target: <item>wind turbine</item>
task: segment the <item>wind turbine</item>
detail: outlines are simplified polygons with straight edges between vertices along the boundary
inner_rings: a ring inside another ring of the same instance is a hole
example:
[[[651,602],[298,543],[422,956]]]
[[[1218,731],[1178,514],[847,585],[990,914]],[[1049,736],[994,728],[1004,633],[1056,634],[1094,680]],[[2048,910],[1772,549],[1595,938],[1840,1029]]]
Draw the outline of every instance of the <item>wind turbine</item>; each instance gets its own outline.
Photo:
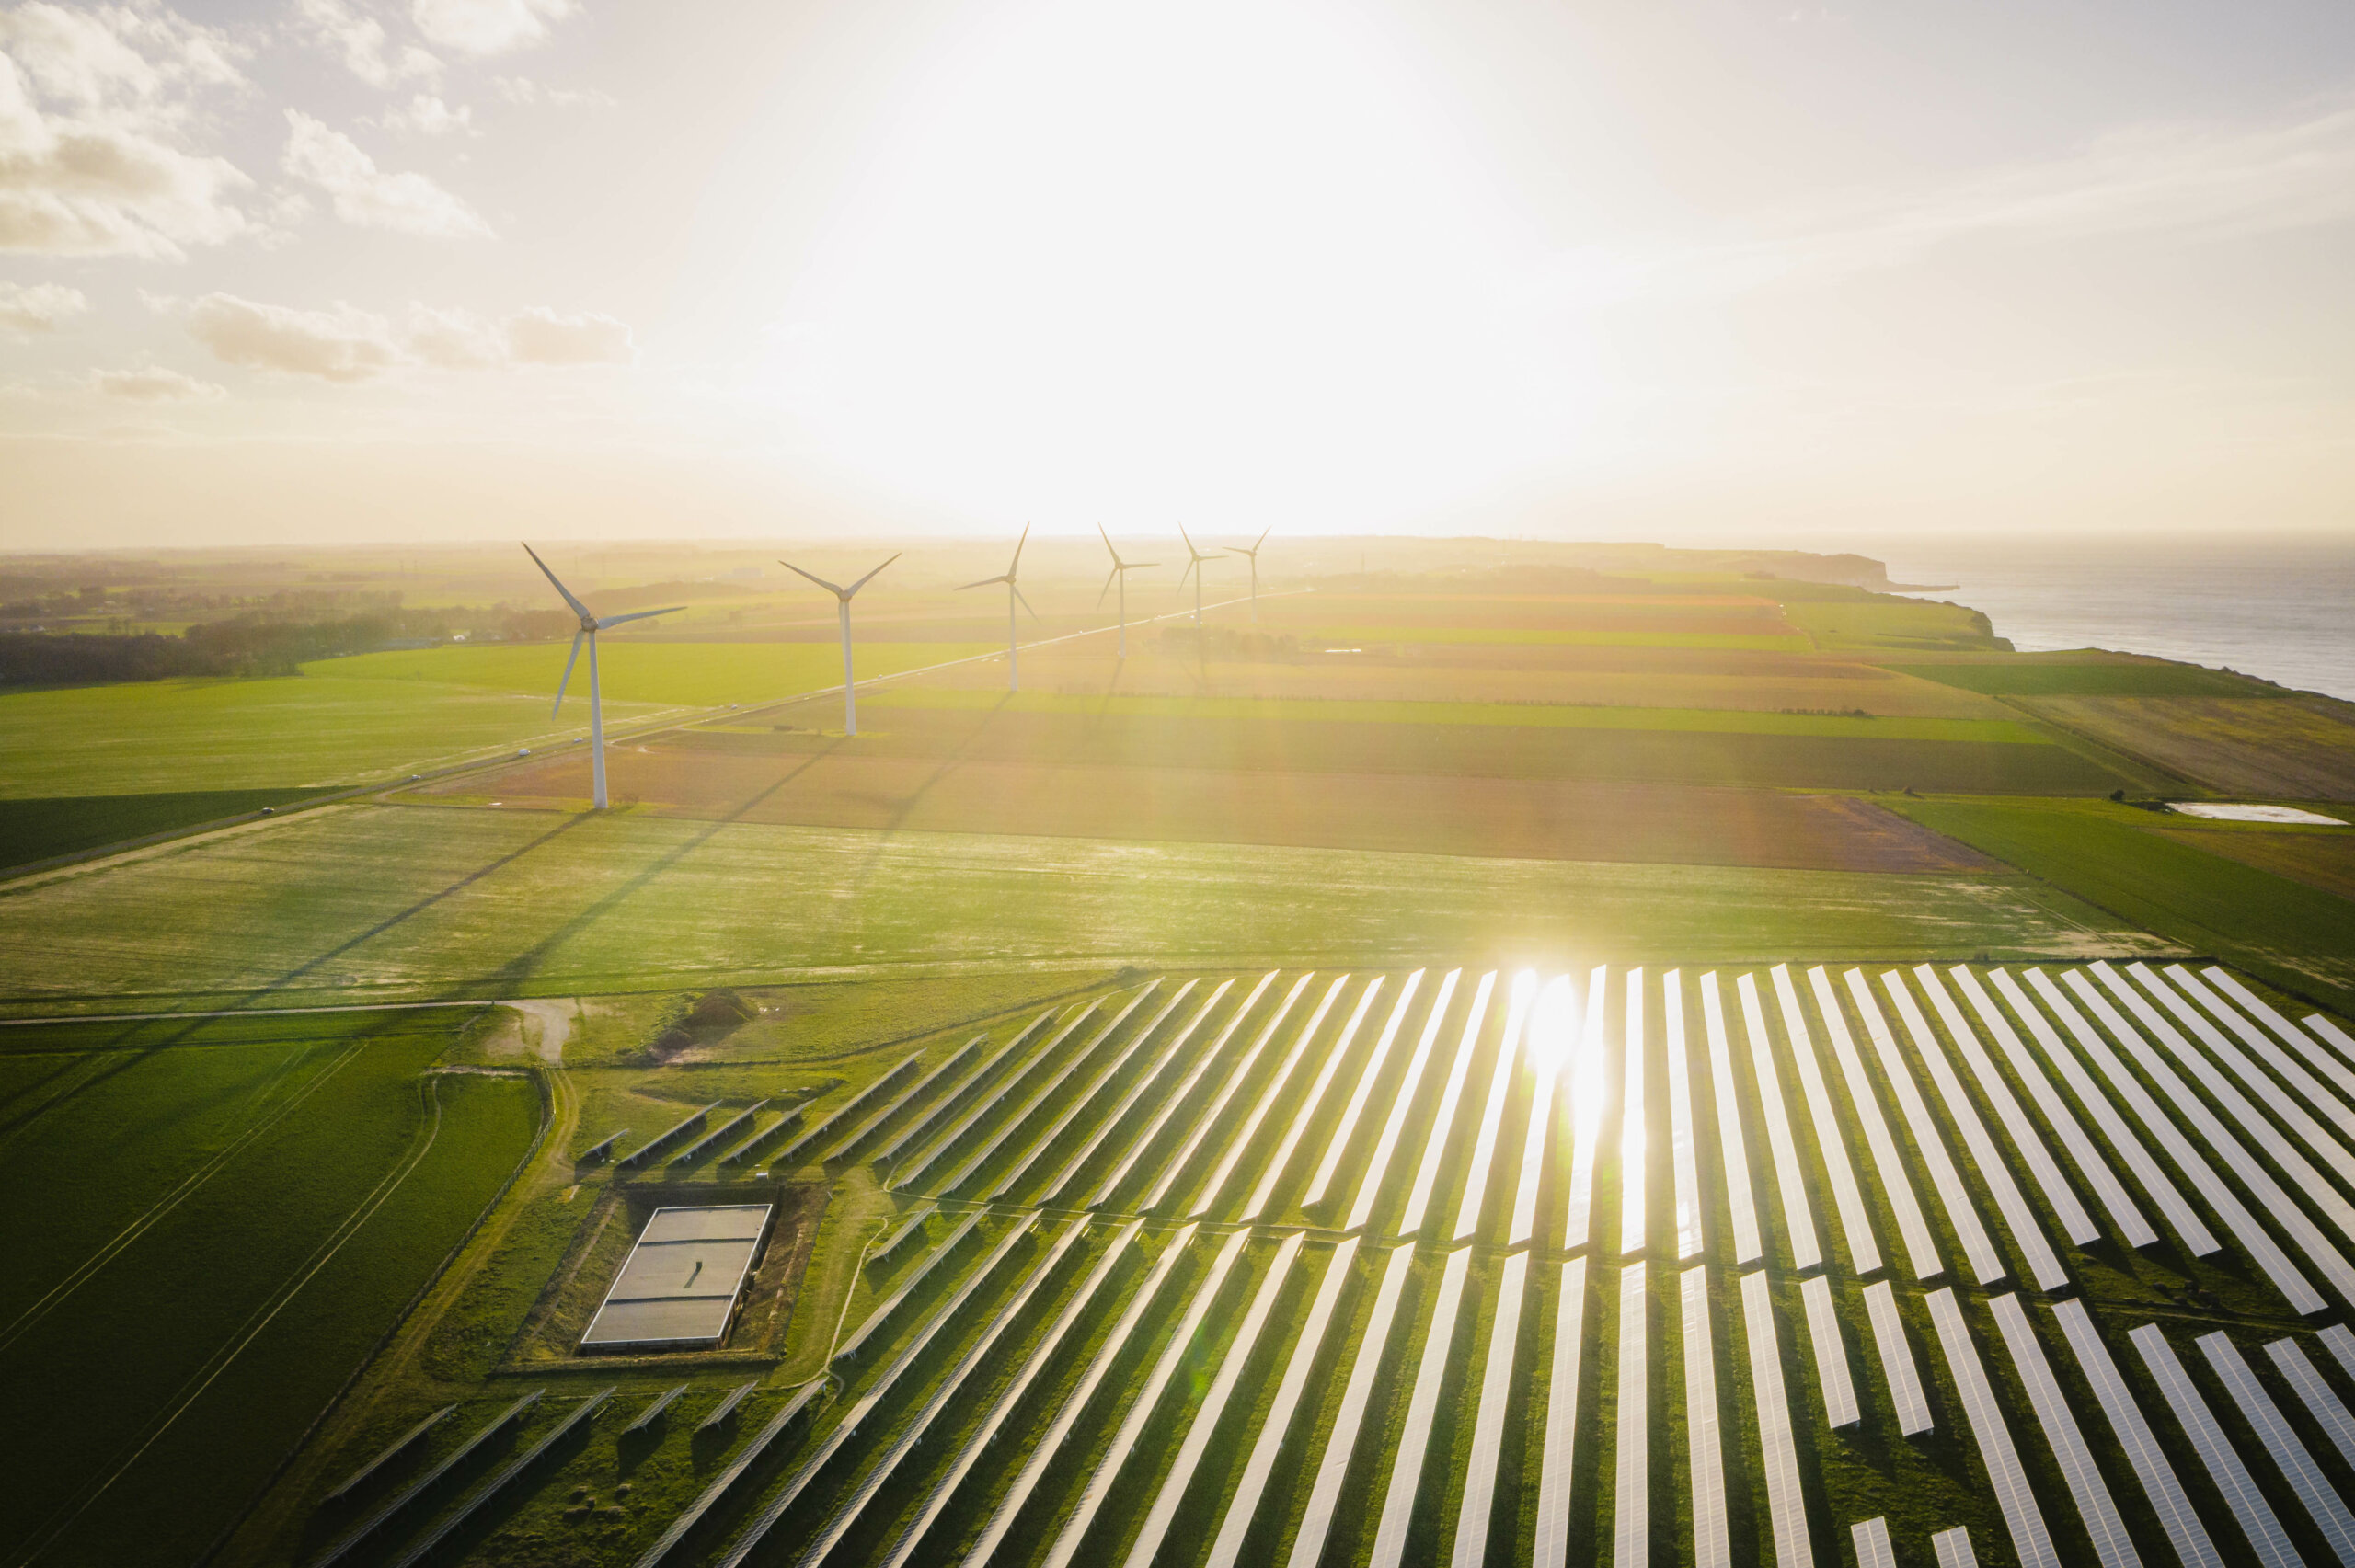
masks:
[[[1119,609],[1119,657],[1124,659],[1126,656],[1125,598],[1125,573],[1129,570],[1155,567],[1158,563],[1128,563],[1121,560],[1100,523],[1099,533],[1103,538],[1113,563],[1103,591],[1099,591],[1098,608],[1104,597],[1117,580],[1120,588]]]
[[[1203,554],[1195,547],[1180,524],[1180,533],[1189,555],[1189,561],[1181,575],[1180,585],[1181,590],[1187,575],[1193,575],[1196,587],[1196,603],[1194,623],[1199,631],[1202,622],[1200,564],[1205,560],[1218,558],[1222,553]]]
[[[673,607],[599,618],[572,595],[526,543],[523,546],[580,621],[551,714],[558,713],[584,638],[589,646],[590,666],[591,733],[593,807],[601,811],[609,806],[602,722],[602,711],[597,649],[597,634],[620,624],[675,612],[684,607]]]
[[[1017,582],[1019,556],[1027,541],[1028,528],[1026,524],[1006,573],[961,586],[956,591],[1003,583],[1008,588],[1009,669],[1009,691],[1018,692],[1018,646],[1017,640],[1016,605],[1018,601],[1022,609],[1030,612],[1035,622],[1040,619],[1020,592]]]
[[[1251,547],[1230,546],[1231,553],[1245,555],[1250,561],[1250,609],[1252,624],[1257,625],[1257,555],[1272,528],[1264,532]]]
[[[845,589],[819,578],[781,559],[779,564],[834,594],[838,601],[844,676],[845,733],[849,736],[856,736],[850,612],[851,600],[860,589],[904,553],[897,553],[891,557]]]

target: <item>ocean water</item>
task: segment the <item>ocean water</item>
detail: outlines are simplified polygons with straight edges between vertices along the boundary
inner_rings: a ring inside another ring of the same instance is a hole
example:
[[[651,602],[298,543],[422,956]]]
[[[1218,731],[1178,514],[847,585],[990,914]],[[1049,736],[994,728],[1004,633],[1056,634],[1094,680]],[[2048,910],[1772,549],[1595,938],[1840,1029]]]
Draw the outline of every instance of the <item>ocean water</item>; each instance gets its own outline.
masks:
[[[2341,540],[2255,535],[2211,542],[2157,538],[1887,542],[1877,548],[1850,544],[1886,561],[1893,581],[1959,586],[1937,595],[1979,609],[2023,652],[2095,647],[2159,656],[2259,676],[2289,686],[2355,701],[2355,536]]]

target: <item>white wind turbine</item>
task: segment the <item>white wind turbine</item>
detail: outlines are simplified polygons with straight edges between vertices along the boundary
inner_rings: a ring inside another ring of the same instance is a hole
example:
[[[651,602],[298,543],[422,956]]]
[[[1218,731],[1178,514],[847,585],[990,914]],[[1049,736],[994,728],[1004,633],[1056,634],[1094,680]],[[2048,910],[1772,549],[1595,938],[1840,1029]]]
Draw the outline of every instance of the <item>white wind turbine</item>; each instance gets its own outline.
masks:
[[[673,607],[599,618],[569,591],[527,544],[523,546],[577,616],[579,624],[551,714],[558,713],[584,638],[588,644],[590,662],[591,733],[593,807],[602,811],[609,807],[606,776],[596,635],[623,624],[676,612],[684,607]]]
[[[1008,588],[1009,690],[1018,692],[1018,646],[1017,640],[1016,605],[1018,601],[1022,609],[1030,612],[1035,622],[1040,620],[1020,593],[1017,581],[1020,554],[1027,541],[1028,528],[1026,524],[1006,573],[961,586],[956,591],[1003,583]]]
[[[1181,524],[1180,532],[1189,556],[1189,561],[1181,575],[1180,587],[1182,590],[1187,575],[1190,574],[1194,578],[1196,589],[1196,601],[1194,624],[1199,629],[1202,624],[1201,584],[1200,564],[1209,559],[1219,558],[1222,553],[1202,554],[1191,543]]]
[[[1125,593],[1125,572],[1155,567],[1158,563],[1130,563],[1122,561],[1099,523],[1099,533],[1104,539],[1113,563],[1103,591],[1099,591],[1098,606],[1116,580],[1120,588],[1119,609],[1119,657],[1124,659],[1126,655]]]
[[[819,578],[781,559],[779,564],[834,594],[838,601],[844,679],[845,735],[856,736],[850,612],[851,600],[865,584],[899,558],[901,552],[891,557],[845,589]]]
[[[1250,610],[1251,623],[1257,625],[1257,556],[1266,539],[1271,532],[1271,528],[1264,532],[1251,547],[1229,546],[1231,553],[1244,555],[1250,560]]]

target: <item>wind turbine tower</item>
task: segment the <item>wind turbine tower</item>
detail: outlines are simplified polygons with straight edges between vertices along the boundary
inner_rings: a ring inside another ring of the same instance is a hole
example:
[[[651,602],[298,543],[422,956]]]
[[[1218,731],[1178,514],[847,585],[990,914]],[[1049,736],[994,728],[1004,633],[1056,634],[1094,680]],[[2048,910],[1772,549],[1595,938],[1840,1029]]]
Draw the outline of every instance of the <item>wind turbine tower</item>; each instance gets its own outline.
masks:
[[[1098,608],[1103,599],[1117,580],[1120,589],[1119,604],[1119,658],[1126,659],[1125,592],[1125,572],[1155,567],[1158,563],[1126,563],[1119,556],[1107,533],[1099,523],[1099,533],[1104,539],[1113,563],[1103,591],[1099,591]]]
[[[1026,524],[1007,572],[998,576],[960,586],[957,591],[1004,582],[1008,590],[1009,692],[1018,692],[1018,650],[1016,612],[1017,604],[1032,614],[1034,622],[1040,620],[1020,593],[1017,579],[1020,554],[1027,541],[1028,528]]]
[[[851,627],[851,601],[857,591],[882,570],[901,556],[898,553],[845,589],[819,578],[781,559],[780,564],[833,594],[838,601],[844,679],[845,735],[855,737],[856,733]]]
[[[1250,619],[1254,625],[1258,624],[1257,609],[1257,556],[1272,528],[1264,532],[1251,547],[1230,546],[1232,553],[1244,555],[1248,558],[1250,567]]]
[[[1190,558],[1181,577],[1180,587],[1182,590],[1186,576],[1190,574],[1194,578],[1196,589],[1196,601],[1194,624],[1198,630],[1202,625],[1201,582],[1200,566],[1203,561],[1220,557],[1221,553],[1203,554],[1192,545],[1189,535],[1186,534],[1181,523],[1180,532]]]
[[[560,679],[552,715],[560,712],[562,701],[584,639],[588,644],[590,670],[591,733],[593,807],[600,811],[609,807],[597,647],[597,634],[620,624],[675,612],[684,607],[672,607],[599,618],[592,613],[560,581],[526,543],[523,547],[576,615],[579,623],[564,672]]]

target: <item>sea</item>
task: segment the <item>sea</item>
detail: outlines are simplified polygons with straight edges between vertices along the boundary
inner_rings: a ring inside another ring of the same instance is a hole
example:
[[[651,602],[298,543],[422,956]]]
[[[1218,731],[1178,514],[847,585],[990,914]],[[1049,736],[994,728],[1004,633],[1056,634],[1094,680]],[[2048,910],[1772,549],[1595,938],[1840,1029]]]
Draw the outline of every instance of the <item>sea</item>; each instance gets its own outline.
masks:
[[[2162,537],[1925,539],[1843,544],[1885,561],[1893,582],[1956,586],[1924,597],[1947,599],[1981,610],[2023,652],[2097,647],[2151,655],[2255,675],[2294,688],[2355,701],[2355,533],[2346,538],[2251,535],[2198,540]]]

